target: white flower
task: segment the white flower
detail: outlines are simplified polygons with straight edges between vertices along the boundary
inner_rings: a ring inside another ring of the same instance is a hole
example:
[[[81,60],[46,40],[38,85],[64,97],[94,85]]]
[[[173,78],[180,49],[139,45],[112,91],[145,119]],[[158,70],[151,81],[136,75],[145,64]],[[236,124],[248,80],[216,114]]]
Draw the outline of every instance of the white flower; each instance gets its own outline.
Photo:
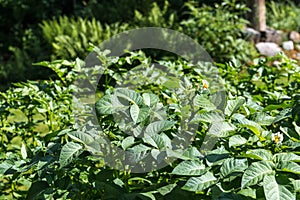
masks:
[[[279,133],[272,134],[272,141],[276,143],[281,144],[283,140],[283,134],[278,132]]]
[[[202,81],[202,85],[203,89],[208,89],[209,88],[209,84],[208,81],[207,81],[203,79]]]

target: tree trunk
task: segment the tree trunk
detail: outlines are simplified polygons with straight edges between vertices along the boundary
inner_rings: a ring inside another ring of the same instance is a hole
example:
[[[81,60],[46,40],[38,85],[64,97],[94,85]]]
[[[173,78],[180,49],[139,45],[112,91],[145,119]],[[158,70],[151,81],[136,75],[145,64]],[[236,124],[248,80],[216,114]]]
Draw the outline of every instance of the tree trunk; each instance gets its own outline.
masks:
[[[266,13],[265,0],[249,0],[248,2],[247,0],[247,5],[251,10],[251,11],[248,16],[248,20],[250,21],[251,25],[251,27],[259,31],[266,31]]]

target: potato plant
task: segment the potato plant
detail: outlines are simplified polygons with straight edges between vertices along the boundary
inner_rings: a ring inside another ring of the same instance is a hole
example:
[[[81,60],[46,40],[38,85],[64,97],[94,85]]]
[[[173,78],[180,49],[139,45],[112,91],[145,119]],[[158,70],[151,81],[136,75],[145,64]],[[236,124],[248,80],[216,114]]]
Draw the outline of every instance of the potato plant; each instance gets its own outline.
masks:
[[[1,122],[0,185],[0,199],[184,199],[240,199],[294,200],[300,198],[300,154],[300,126],[299,65],[281,54],[277,57],[257,60],[249,66],[245,67],[234,60],[226,64],[217,64],[226,90],[227,98],[223,100],[214,98],[215,91],[206,75],[197,70],[197,66],[179,58],[154,60],[142,51],[128,52],[124,57],[112,57],[98,50],[98,56],[107,66],[98,83],[95,107],[100,130],[91,125],[78,127],[74,119],[72,94],[82,88],[76,88],[73,83],[83,70],[84,62],[78,59],[74,61],[61,60],[50,62],[42,62],[37,64],[52,69],[57,75],[57,79],[52,81],[31,81],[17,84],[0,95]],[[135,173],[133,169],[123,166],[124,162],[114,160],[113,147],[128,152],[131,163],[138,163],[139,170],[144,168],[148,158],[154,162],[146,172]],[[191,124],[196,125],[195,133],[186,144],[185,148],[174,148],[174,141],[183,139],[183,132],[178,131]],[[169,69],[169,75],[160,69],[149,75],[146,69],[153,69],[151,62],[159,63]],[[108,161],[109,157],[114,161],[114,167]],[[209,69],[204,63],[202,67]]]

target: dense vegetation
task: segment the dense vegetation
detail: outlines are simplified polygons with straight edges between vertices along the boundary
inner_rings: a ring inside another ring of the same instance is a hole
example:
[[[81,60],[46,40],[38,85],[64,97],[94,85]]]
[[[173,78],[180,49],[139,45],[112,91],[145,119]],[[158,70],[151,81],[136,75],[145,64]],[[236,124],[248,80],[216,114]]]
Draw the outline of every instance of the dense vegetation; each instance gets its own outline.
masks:
[[[1,83],[21,80],[0,93],[0,199],[212,199],[240,199],[295,200],[300,198],[300,62],[287,57],[284,53],[269,58],[259,57],[251,43],[243,39],[242,30],[248,22],[244,18],[248,9],[241,1],[215,1],[209,4],[205,0],[199,4],[191,1],[185,3],[178,1],[141,1],[129,1],[121,5],[116,1],[100,4],[95,1],[75,1],[71,6],[65,1],[41,1],[38,5],[31,1],[8,1],[0,1],[2,13],[9,21],[0,24],[15,36],[6,40],[4,36],[0,36],[1,52],[0,69]],[[193,63],[178,56],[166,52],[147,50],[129,52],[120,57],[110,56],[110,51],[96,47],[101,42],[120,32],[144,26],[165,27],[183,32],[199,42],[215,61],[215,68],[209,63]],[[87,126],[78,127],[74,113],[78,108],[73,94],[79,91],[86,92],[90,88],[80,87],[75,83],[78,78],[85,79],[87,74],[102,75],[97,85],[96,100],[91,106],[95,107],[99,128],[86,119]],[[134,162],[144,164],[145,155],[165,163],[164,167],[142,173],[134,173],[123,169],[122,163],[115,168],[106,164],[109,156],[117,156],[100,146],[105,140],[109,140],[111,145],[134,155]],[[299,13],[299,8],[272,2],[268,5],[270,18],[269,25],[284,30],[300,30],[299,22],[288,18],[289,13]],[[174,149],[173,144],[183,138],[183,126],[196,125],[195,133],[184,148]],[[85,58],[93,50],[103,65],[99,68],[85,68]],[[210,76],[217,68],[223,88],[215,88],[216,82]],[[168,73],[156,69],[153,63],[167,67]],[[224,99],[214,98],[219,89],[225,92]],[[115,88],[119,85],[134,84],[134,88]],[[170,160],[165,161],[161,158],[164,151]],[[142,137],[140,127],[146,127]],[[99,15],[106,11],[109,15]]]

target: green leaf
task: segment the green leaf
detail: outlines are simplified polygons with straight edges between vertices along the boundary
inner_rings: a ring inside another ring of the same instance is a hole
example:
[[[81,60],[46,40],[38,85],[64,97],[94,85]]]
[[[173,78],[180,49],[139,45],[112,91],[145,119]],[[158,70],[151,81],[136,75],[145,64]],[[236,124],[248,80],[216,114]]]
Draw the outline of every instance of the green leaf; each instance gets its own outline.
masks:
[[[177,185],[175,182],[174,184],[170,184],[157,189],[158,192],[163,196],[164,196],[172,191]]]
[[[272,160],[273,156],[271,152],[271,151],[263,149],[252,149],[254,150],[250,150],[246,152],[246,156],[250,158],[260,160],[264,160],[269,161],[267,160]]]
[[[151,109],[148,107],[140,107],[139,110],[139,114],[137,119],[136,122],[137,123],[144,121],[149,115],[149,111]]]
[[[38,182],[34,182],[31,186],[27,193],[26,200],[37,199],[38,199],[39,195],[43,192],[48,188],[49,188],[49,186],[47,182],[45,181],[36,181]]]
[[[226,159],[220,169],[220,173],[222,177],[225,177],[229,175],[234,172],[243,172],[246,168],[247,170],[248,166],[247,159],[240,159],[228,158],[230,159]]]
[[[277,165],[277,169],[281,171],[290,172],[290,173],[299,174],[300,176],[300,165],[296,163],[289,161],[285,161],[287,162],[283,162]]]
[[[138,105],[142,105],[143,104],[143,100],[141,96],[136,92],[134,90],[130,90],[125,88],[117,88],[116,90],[115,88],[114,95],[117,95],[115,96],[123,98],[130,102],[134,103]]]
[[[23,159],[26,159],[27,157],[27,150],[25,149],[27,149],[25,144],[22,142],[21,151],[21,155]]]
[[[166,145],[166,141],[165,143],[164,138],[157,134],[153,135],[150,135],[152,136],[146,135],[143,139],[144,142],[149,144],[158,149],[163,149]]]
[[[225,114],[228,116],[230,116],[234,114],[245,102],[245,98],[241,97],[236,98],[238,99],[232,100],[228,100],[227,103],[225,110]]]
[[[213,111],[205,112],[201,113],[198,117],[199,120],[203,122],[209,122],[207,123],[217,122],[224,121],[225,118],[222,112],[215,110]]]
[[[88,144],[94,141],[95,139],[90,135],[86,133],[79,131],[73,131],[66,134],[71,138],[76,141],[84,144]]]
[[[235,135],[229,138],[229,145],[230,149],[232,147],[240,146],[243,145],[247,143],[247,140],[243,137],[240,135]]]
[[[5,174],[6,171],[10,169],[14,166],[14,162],[9,163],[9,162],[10,161],[6,160],[0,163],[0,174]]]
[[[122,144],[121,144],[123,149],[125,150],[134,144],[135,140],[135,138],[133,136],[129,136],[125,138],[122,142]]]
[[[261,136],[262,129],[260,125],[255,122],[252,121],[245,118],[245,116],[240,114],[234,114],[233,113],[232,118],[238,121],[240,126],[245,127],[249,129],[254,133],[260,138]]]
[[[223,148],[218,148],[213,150],[208,153],[207,152],[206,160],[209,166],[214,165],[219,165],[223,164],[224,160],[228,158],[230,153],[225,149]]]
[[[257,123],[261,125],[265,125],[268,126],[272,124],[275,118],[276,117],[273,117],[269,115],[264,112],[258,112],[257,114],[256,112],[253,118],[253,120]]]
[[[244,188],[246,189],[242,189],[237,193],[242,195],[244,195],[242,196],[249,197],[251,199],[256,199],[256,190],[251,188]]]
[[[195,192],[200,192],[210,187],[216,183],[217,181],[217,180],[211,172],[207,172],[207,173],[199,177],[194,177],[190,178],[187,182],[182,188],[184,190]]]
[[[157,134],[172,127],[174,124],[174,122],[170,121],[158,121],[151,123],[146,127],[144,135],[150,135],[148,136],[152,135]]]
[[[195,160],[185,160],[187,161],[183,161],[173,169],[172,174],[180,175],[185,176],[196,176],[201,175],[207,171],[206,167],[205,166],[202,162]]]
[[[300,190],[300,180],[293,180],[293,184],[295,192],[299,192]]]
[[[267,200],[295,200],[296,198],[295,194],[294,194],[286,187],[277,183],[274,175],[266,175],[263,180],[263,187],[266,199]]]
[[[242,181],[241,185],[243,189],[244,188],[247,186],[255,185],[256,184],[263,180],[264,176],[270,174],[274,172],[273,167],[274,169],[274,165],[272,162],[268,161],[261,161],[253,163],[252,163],[248,169],[246,169],[246,170],[242,177]]]
[[[273,160],[278,163],[279,162],[287,162],[289,161],[300,162],[300,156],[297,155],[293,153],[278,153],[274,155]]]
[[[139,113],[140,109],[138,105],[134,104],[130,106],[130,114],[133,121],[135,124],[137,122],[139,115]]]
[[[145,93],[143,94],[142,95],[145,106],[146,105],[148,106],[151,107],[155,104],[159,102],[159,97],[157,95],[150,93]]]
[[[236,126],[228,122],[213,122],[211,125],[211,126],[208,131],[209,134],[212,134],[219,137],[227,137],[229,132],[231,132],[235,130],[236,130]]]
[[[72,142],[69,142],[62,147],[59,159],[60,166],[61,168],[71,163],[74,158],[75,157],[79,156],[81,152],[82,148],[82,146],[80,144]]]
[[[194,99],[194,105],[198,107],[203,108],[208,111],[215,110],[216,110],[216,106],[209,100],[209,98],[203,95],[196,95],[196,97]]]
[[[101,98],[101,99],[97,101],[95,107],[98,113],[103,114],[110,114],[114,113],[114,106],[111,102],[111,95],[105,95],[105,96]]]
[[[147,197],[148,200],[150,198],[152,200],[156,200],[155,196],[152,194],[154,192],[145,192],[143,193],[139,193],[142,195],[146,197]]]
[[[292,112],[291,114],[292,108],[286,108],[288,109],[284,109],[281,111],[280,112],[276,117],[273,122],[274,123],[276,123],[284,119],[292,116]]]

